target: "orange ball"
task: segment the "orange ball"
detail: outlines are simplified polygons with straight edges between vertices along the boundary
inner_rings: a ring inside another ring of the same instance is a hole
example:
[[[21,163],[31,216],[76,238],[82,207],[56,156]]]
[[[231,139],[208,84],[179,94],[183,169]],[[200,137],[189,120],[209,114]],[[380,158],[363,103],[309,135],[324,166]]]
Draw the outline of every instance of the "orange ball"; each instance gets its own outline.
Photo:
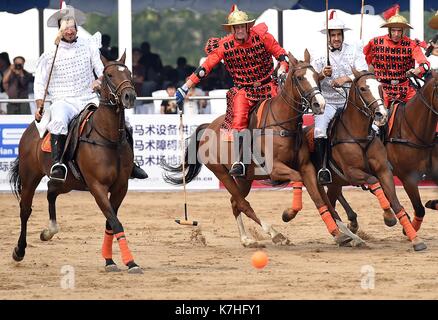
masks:
[[[267,254],[263,251],[257,251],[252,255],[251,262],[252,264],[255,268],[260,269],[264,268],[267,264],[268,262],[268,258]]]

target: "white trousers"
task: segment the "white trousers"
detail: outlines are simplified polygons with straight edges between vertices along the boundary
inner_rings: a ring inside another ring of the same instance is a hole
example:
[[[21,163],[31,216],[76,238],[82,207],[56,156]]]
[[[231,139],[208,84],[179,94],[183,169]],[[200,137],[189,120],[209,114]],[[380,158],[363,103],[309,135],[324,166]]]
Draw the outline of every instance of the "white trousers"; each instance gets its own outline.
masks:
[[[315,115],[315,123],[314,138],[327,138],[327,132],[328,126],[330,122],[334,117],[337,110],[343,108],[345,104],[327,104],[324,113],[320,115]]]
[[[88,103],[92,102],[98,105],[99,103],[98,98],[96,97],[91,99],[75,98],[66,98],[62,100],[55,100],[50,107],[50,121],[47,126],[47,129],[50,133],[58,135],[60,134],[65,135],[68,133],[68,125],[71,119],[82,111]]]

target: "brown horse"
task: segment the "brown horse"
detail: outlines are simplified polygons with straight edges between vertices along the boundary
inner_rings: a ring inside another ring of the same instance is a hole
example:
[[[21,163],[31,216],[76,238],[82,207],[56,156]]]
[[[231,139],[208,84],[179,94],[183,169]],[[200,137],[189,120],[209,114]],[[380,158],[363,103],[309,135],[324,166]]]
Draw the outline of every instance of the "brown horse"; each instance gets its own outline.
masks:
[[[128,246],[122,225],[117,217],[117,212],[126,194],[128,187],[128,181],[133,165],[133,152],[126,139],[124,108],[132,108],[136,97],[131,75],[125,64],[125,53],[119,61],[110,62],[102,57],[104,67],[100,101],[99,107],[88,119],[80,136],[71,139],[79,139],[75,160],[82,176],[82,181],[75,177],[70,170],[64,183],[54,180],[48,182],[47,198],[49,203],[49,212],[50,220],[48,229],[43,230],[40,236],[41,240],[46,241],[51,239],[58,231],[55,202],[58,195],[75,190],[90,190],[106,219],[106,228],[102,250],[102,254],[106,261],[106,271],[118,271],[119,269],[112,259],[112,243],[115,234],[119,244],[123,263],[128,266],[128,273],[142,273],[141,268],[136,264]],[[20,203],[21,232],[18,243],[13,252],[13,260],[20,261],[25,257],[27,223],[32,211],[32,203],[36,187],[44,176],[49,174],[51,163],[50,153],[41,151],[42,140],[33,121],[24,132],[19,144],[19,155],[15,161],[10,173],[10,183]]]
[[[372,193],[378,198],[380,205],[384,211],[384,220],[386,225],[391,226],[395,225],[396,221],[391,210],[393,210],[413,244],[414,250],[418,251],[426,249],[426,246],[417,235],[397,197],[392,173],[388,165],[385,147],[372,128],[373,121],[378,127],[387,123],[388,113],[381,97],[380,85],[373,74],[366,71],[360,72],[353,69],[353,73],[355,77],[348,94],[346,106],[332,124],[330,134],[331,155],[330,166],[334,172],[334,178],[332,183],[328,185],[327,194],[333,207],[344,185],[367,185]],[[353,223],[352,228],[357,227]]]
[[[438,73],[431,71],[426,76],[425,83],[422,88],[417,90],[415,97],[406,103],[398,106],[393,122],[393,126],[389,134],[385,139],[385,145],[388,158],[393,168],[393,172],[402,182],[405,190],[409,197],[414,209],[415,213],[412,224],[417,232],[420,228],[425,214],[418,188],[418,182],[424,177],[433,180],[438,186],[438,141],[436,132],[438,117]],[[346,211],[350,221],[355,221],[357,215],[341,195],[339,199],[341,203]],[[438,200],[429,200],[425,205],[426,207],[434,210],[438,210]]]
[[[320,93],[317,73],[310,64],[310,55],[306,49],[303,61],[298,61],[289,53],[289,70],[284,86],[278,95],[257,106],[250,116],[249,127],[251,131],[246,131],[242,149],[244,163],[248,165],[246,177],[238,177],[234,179],[228,172],[235,157],[229,155],[238,151],[234,150],[238,140],[235,135],[234,144],[224,140],[220,130],[226,116],[220,116],[211,123],[201,125],[191,137],[185,153],[185,164],[186,172],[182,172],[182,165],[175,167],[163,164],[166,171],[165,178],[167,182],[174,184],[182,184],[183,180],[181,174],[185,174],[185,181],[189,182],[197,176],[203,164],[216,175],[231,195],[232,210],[237,222],[242,245],[246,247],[255,247],[263,245],[247,236],[241,214],[242,212],[257,223],[271,238],[275,244],[289,244],[290,240],[277,231],[269,224],[259,219],[245,197],[249,194],[253,180],[269,180],[282,183],[292,181],[295,192],[301,193],[303,182],[335,241],[340,244],[351,241],[350,237],[340,232],[319,192],[315,176],[315,169],[310,161],[308,148],[306,144],[302,142],[302,117],[310,106],[315,114],[323,113],[325,106],[325,101]],[[302,206],[301,199],[295,203],[295,209],[300,210]],[[254,150],[251,155],[251,141]]]

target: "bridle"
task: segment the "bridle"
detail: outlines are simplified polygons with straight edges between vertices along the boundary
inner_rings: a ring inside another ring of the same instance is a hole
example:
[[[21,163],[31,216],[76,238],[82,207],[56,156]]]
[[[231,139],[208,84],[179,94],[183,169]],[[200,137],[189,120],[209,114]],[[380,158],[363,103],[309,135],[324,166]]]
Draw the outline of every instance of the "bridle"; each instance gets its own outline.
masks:
[[[302,87],[298,78],[295,74],[296,71],[305,69],[309,68],[315,73],[316,73],[315,69],[310,64],[297,67],[293,68],[288,72],[292,72],[292,81],[296,88],[300,96],[299,101],[297,101],[294,97],[287,94],[286,90],[281,90],[280,94],[281,98],[285,101],[285,103],[300,114],[306,113],[310,107],[310,102],[317,94],[321,94],[319,87],[311,87],[308,91],[304,91],[303,87]],[[296,109],[294,106],[295,104],[302,105],[304,108],[301,110]]]
[[[126,65],[120,62],[116,62],[108,64],[104,67],[103,74],[102,91],[109,93],[105,96],[109,96],[109,98],[100,97],[100,103],[109,106],[117,106],[117,113],[121,108],[125,108],[121,102],[121,97],[123,90],[128,89],[135,90],[132,80],[126,79],[122,81],[116,86],[111,80],[106,71],[110,66],[116,66],[123,67],[127,69]]]
[[[375,77],[374,73],[369,72],[368,72],[361,74],[359,77],[355,78],[353,82],[355,87],[355,92],[357,96],[359,96],[360,99],[362,103],[362,106],[358,107],[355,103],[355,101],[350,101],[357,109],[367,117],[370,118],[374,118],[375,113],[377,108],[373,109],[371,107],[374,103],[378,103],[380,102],[384,105],[384,102],[382,98],[377,98],[368,103],[366,102],[361,93],[359,87],[357,83],[362,77],[367,76],[371,76]]]

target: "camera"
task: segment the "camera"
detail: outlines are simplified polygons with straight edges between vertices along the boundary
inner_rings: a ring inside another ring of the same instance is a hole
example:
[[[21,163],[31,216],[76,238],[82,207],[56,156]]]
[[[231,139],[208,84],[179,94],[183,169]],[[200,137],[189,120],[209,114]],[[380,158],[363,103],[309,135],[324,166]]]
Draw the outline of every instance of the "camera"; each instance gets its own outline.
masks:
[[[16,70],[20,70],[23,69],[23,64],[14,64]]]

